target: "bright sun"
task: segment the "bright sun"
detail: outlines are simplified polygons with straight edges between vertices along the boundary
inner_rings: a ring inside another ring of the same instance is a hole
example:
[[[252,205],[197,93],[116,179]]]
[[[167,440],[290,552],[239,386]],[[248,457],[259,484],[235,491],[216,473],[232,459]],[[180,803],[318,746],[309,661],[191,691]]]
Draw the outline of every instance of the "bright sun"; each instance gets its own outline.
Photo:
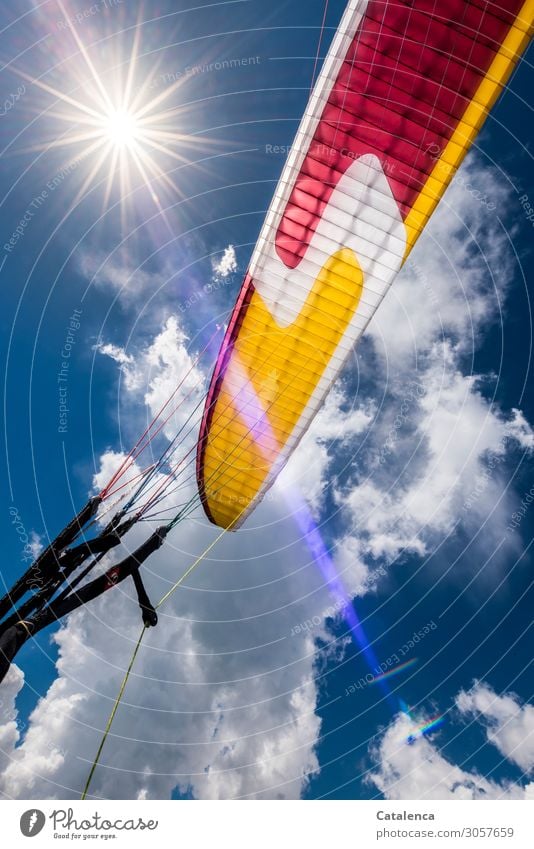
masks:
[[[62,91],[39,78],[33,78],[21,70],[16,70],[21,76],[55,99],[46,111],[49,116],[54,116],[59,122],[57,136],[46,144],[35,146],[33,150],[60,148],[73,151],[73,160],[82,158],[88,162],[88,172],[73,202],[73,207],[103,177],[104,188],[103,207],[107,207],[115,180],[120,184],[121,209],[134,188],[132,177],[136,172],[159,209],[163,213],[156,188],[166,184],[176,196],[178,189],[169,175],[169,160],[181,165],[190,161],[184,150],[196,146],[198,140],[177,131],[176,120],[183,117],[183,107],[170,106],[169,101],[181,82],[162,88],[155,83],[156,65],[152,68],[140,85],[136,84],[140,30],[135,30],[133,45],[127,59],[110,74],[109,69],[99,70],[76,30],[72,29],[71,33],[78,49],[72,70],[75,84],[69,91]],[[59,6],[64,11],[61,0],[57,0]]]
[[[135,116],[124,110],[117,110],[109,115],[106,120],[104,125],[110,141],[116,147],[122,148],[126,146],[133,146],[136,140],[140,137],[139,126],[136,120]]]

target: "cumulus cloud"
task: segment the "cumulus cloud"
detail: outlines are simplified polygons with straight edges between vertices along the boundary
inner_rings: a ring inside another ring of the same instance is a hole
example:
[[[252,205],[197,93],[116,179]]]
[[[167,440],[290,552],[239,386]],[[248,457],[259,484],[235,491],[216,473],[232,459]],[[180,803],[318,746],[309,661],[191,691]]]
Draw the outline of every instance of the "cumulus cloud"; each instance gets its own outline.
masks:
[[[196,364],[195,357],[188,350],[186,334],[175,317],[171,316],[167,320],[162,331],[145,351],[141,362],[132,373],[130,389],[143,384],[146,386],[145,403],[154,416],[173,395],[180,386],[180,403],[181,415],[187,415],[203,395],[205,390],[205,376]],[[176,433],[176,420],[171,420],[168,430],[170,436]]]
[[[393,561],[405,552],[424,556],[437,537],[452,533],[458,521],[472,531],[491,515],[492,534],[504,533],[513,510],[514,493],[504,494],[508,464],[515,451],[531,452],[534,446],[534,431],[521,410],[501,410],[488,391],[494,376],[473,373],[470,367],[482,333],[494,320],[502,320],[506,293],[513,278],[514,258],[508,235],[501,222],[510,207],[510,196],[493,170],[481,166],[474,156],[448,191],[441,208],[431,220],[409,262],[399,276],[369,326],[365,352],[359,358],[362,394],[367,393],[369,384],[378,409],[363,451],[355,459],[350,477],[336,483],[335,498],[347,521],[347,546],[356,548],[361,556]],[[499,208],[500,217],[479,201],[479,192]]]
[[[456,698],[456,705],[462,714],[472,715],[486,726],[487,740],[497,747],[504,757],[513,762],[526,772],[532,772],[534,768],[534,706],[527,704],[521,705],[518,697],[513,694],[498,695],[484,682],[477,682],[470,690],[460,692]]]
[[[319,576],[310,575],[309,555],[295,531],[268,504],[263,507],[263,520],[276,530],[276,546],[267,546],[272,533],[244,533],[238,543],[230,536],[217,549],[218,562],[209,559],[161,611],[160,625],[147,635],[92,788],[94,794],[110,798],[169,798],[174,787],[190,787],[199,798],[272,797],[298,798],[311,775],[318,767],[315,751],[321,720],[315,715],[316,691],[313,677],[314,647],[311,635],[297,639],[291,636],[291,627],[308,616],[310,610],[322,611],[329,601]],[[27,737],[17,749],[15,729],[4,748],[11,760],[0,777],[2,794],[24,798],[69,798],[78,796],[140,629],[139,613],[131,586],[122,586],[73,616],[54,638],[59,649],[58,677],[31,716]],[[158,599],[214,534],[191,526],[170,539],[170,544],[151,559],[145,578],[151,596]],[[137,542],[135,532],[126,542],[131,549]]]
[[[514,408],[510,419],[507,423],[510,438],[515,439],[521,448],[531,451],[534,449],[534,430],[526,419],[522,411]]]
[[[479,390],[476,376],[463,374],[457,367],[452,350],[447,346],[443,352],[443,360],[433,362],[420,378],[419,389],[398,405],[397,419],[375,429],[366,449],[378,462],[377,472],[352,481],[337,491],[337,499],[353,523],[357,521],[359,540],[369,555],[393,560],[404,551],[424,555],[436,534],[449,534],[459,519],[471,523],[496,508],[495,518],[503,528],[511,511],[509,504],[495,508],[502,494],[502,486],[497,475],[486,475],[488,458],[496,458],[501,464],[514,444],[530,450],[533,429],[514,411],[509,417],[491,405]],[[403,404],[408,412],[402,414]]]
[[[298,450],[292,455],[276,482],[276,490],[283,495],[296,486],[303,492],[314,515],[318,516],[323,503],[325,490],[332,480],[332,468],[340,451],[349,450],[352,440],[366,431],[369,427],[375,414],[375,408],[371,399],[363,407],[359,403],[349,405],[348,399],[341,386],[336,386],[332,390],[303,438]]]
[[[219,260],[213,260],[212,263],[213,272],[216,279],[226,279],[231,274],[237,271],[237,260],[234,246],[230,244],[225,249],[222,256]]]
[[[514,278],[514,255],[509,233],[502,223],[513,209],[513,199],[508,188],[496,170],[482,165],[477,155],[470,155],[447,191],[436,214],[432,217],[407,263],[395,282],[369,327],[368,333],[375,343],[377,353],[386,360],[393,379],[395,372],[418,369],[420,357],[432,351],[437,342],[446,340],[454,342],[456,354],[470,357],[479,342],[482,331],[492,320],[502,320],[505,296]],[[500,215],[484,206],[465,186],[473,185],[496,204]]]
[[[0,707],[0,774],[10,767],[11,755],[20,739],[20,730],[18,722],[18,713],[16,707],[16,699],[24,684],[24,676],[22,672],[16,665],[12,665],[2,684]]]
[[[501,799],[516,800],[534,800],[534,783],[524,786],[508,781],[498,782],[487,779],[474,771],[465,770],[446,759],[440,752],[435,737],[419,736],[411,742],[407,742],[417,731],[418,726],[405,714],[399,714],[387,728],[380,741],[372,750],[373,757],[378,765],[375,771],[370,773],[369,780],[387,799],[395,800],[418,799],[475,800]]]
[[[112,345],[105,345],[103,352],[112,357],[120,364],[124,394],[122,400],[123,418],[126,434],[132,431],[132,421],[143,430],[165,407],[165,413],[162,417],[166,422],[160,433],[170,439],[179,431],[188,437],[190,442],[194,440],[201,413],[199,405],[205,391],[206,377],[198,360],[198,351],[190,350],[188,337],[177,317],[172,315],[166,318],[159,332],[133,355],[127,355],[122,349]],[[147,420],[142,424],[139,418],[139,407],[144,404]]]

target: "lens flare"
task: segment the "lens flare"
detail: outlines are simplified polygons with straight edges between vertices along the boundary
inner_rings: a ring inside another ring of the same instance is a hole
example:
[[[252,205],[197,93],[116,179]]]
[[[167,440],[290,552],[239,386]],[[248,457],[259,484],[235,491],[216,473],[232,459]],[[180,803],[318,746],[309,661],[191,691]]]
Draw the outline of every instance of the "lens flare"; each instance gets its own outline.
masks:
[[[417,664],[419,658],[413,658],[385,672],[375,676],[375,678],[369,683],[375,684],[385,680],[393,677],[411,668]]]
[[[400,699],[401,708],[408,718],[413,723],[414,727],[406,738],[407,745],[413,745],[418,739],[422,738],[431,732],[435,730],[444,724],[446,718],[446,714],[437,715],[422,723],[415,717],[407,704]]]

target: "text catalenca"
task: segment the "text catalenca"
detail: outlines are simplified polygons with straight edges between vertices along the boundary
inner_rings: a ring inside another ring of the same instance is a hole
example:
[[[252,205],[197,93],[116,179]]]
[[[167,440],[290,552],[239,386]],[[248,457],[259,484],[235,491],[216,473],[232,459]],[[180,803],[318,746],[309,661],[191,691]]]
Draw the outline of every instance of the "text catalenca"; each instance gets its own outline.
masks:
[[[391,812],[379,810],[376,815],[378,820],[403,820],[401,821],[410,820],[434,820],[435,818],[434,814],[430,812],[421,813],[417,813],[405,811],[397,812]]]

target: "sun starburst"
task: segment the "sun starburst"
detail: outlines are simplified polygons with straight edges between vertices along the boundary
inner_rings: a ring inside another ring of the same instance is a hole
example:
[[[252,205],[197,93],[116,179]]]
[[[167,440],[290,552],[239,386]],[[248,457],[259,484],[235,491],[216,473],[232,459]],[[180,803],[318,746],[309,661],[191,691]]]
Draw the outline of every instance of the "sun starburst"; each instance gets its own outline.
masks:
[[[104,184],[103,207],[107,208],[115,181],[119,183],[122,209],[125,200],[132,193],[134,173],[145,186],[158,209],[163,214],[159,193],[164,185],[176,196],[178,189],[170,176],[169,160],[186,165],[195,142],[192,136],[180,131],[179,126],[184,117],[184,109],[172,104],[172,99],[181,84],[180,79],[162,91],[155,91],[154,81],[158,67],[156,62],[145,76],[142,85],[138,85],[140,27],[138,24],[127,59],[123,56],[111,69],[100,70],[75,28],[70,30],[77,48],[76,59],[68,75],[73,83],[65,92],[41,77],[37,79],[20,70],[19,74],[53,99],[44,112],[58,121],[55,135],[45,143],[33,146],[32,150],[70,149],[74,158],[88,163],[88,170],[73,202],[74,207],[99,180]],[[63,2],[57,0],[61,11],[67,17]]]
[[[142,131],[136,119],[135,115],[132,115],[125,110],[119,109],[108,114],[105,119],[103,128],[113,146],[121,148],[133,146],[136,142],[142,140]]]

